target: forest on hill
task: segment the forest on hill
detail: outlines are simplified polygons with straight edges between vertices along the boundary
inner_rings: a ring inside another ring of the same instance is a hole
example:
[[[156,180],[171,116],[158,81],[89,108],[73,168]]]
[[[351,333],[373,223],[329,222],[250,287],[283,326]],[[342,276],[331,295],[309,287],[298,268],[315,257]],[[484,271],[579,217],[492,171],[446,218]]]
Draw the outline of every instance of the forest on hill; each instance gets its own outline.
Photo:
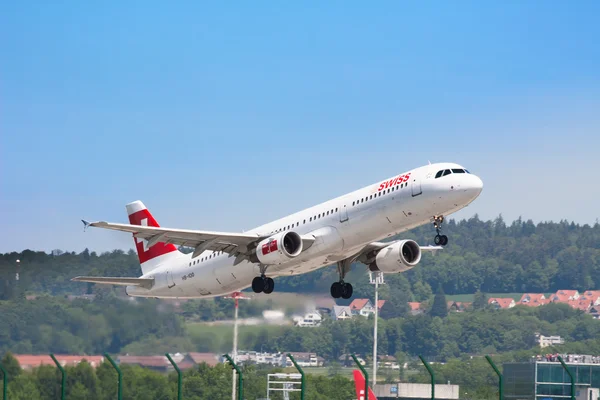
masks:
[[[0,354],[6,351],[23,354],[46,354],[50,352],[66,354],[99,354],[103,353],[149,355],[171,352],[187,352],[191,351],[225,353],[231,350],[231,330],[192,329],[183,316],[174,312],[172,306],[156,299],[138,299],[133,301],[117,297],[111,292],[98,296],[92,301],[84,299],[71,300],[55,296],[42,296],[32,300],[21,299],[0,301]],[[535,334],[560,335],[569,347],[586,342],[588,348],[599,348],[600,322],[588,314],[564,304],[554,303],[537,308],[520,306],[505,310],[488,305],[485,300],[474,303],[473,308],[465,312],[448,312],[442,294],[436,294],[428,311],[420,315],[412,315],[392,307],[393,313],[387,315],[382,312],[378,336],[380,352],[391,355],[404,354],[410,357],[422,355],[440,360],[446,360],[466,354],[494,354],[533,349],[537,346]],[[271,352],[315,352],[328,361],[335,361],[345,354],[353,352],[369,357],[373,341],[373,320],[357,316],[349,320],[335,320],[327,317],[319,327],[275,326],[263,325],[247,332],[241,330],[239,345],[240,349]],[[198,300],[196,304],[199,308],[211,300]],[[239,309],[243,309],[250,304],[245,303]]]
[[[600,354],[600,321],[565,304],[551,304],[536,308],[521,306],[501,311],[487,305],[484,293],[553,292],[559,289],[600,289],[600,225],[579,225],[563,221],[538,223],[519,220],[506,224],[501,217],[486,222],[474,217],[463,221],[448,221],[444,229],[451,244],[434,255],[425,255],[420,265],[404,274],[386,275],[386,284],[380,288],[380,297],[392,305],[382,309],[378,340],[380,351],[411,363],[417,363],[419,355],[456,367],[458,362],[482,371],[476,380],[465,379],[452,368],[437,365],[439,376],[460,384],[470,391],[481,390],[481,398],[493,398],[494,373],[480,368],[484,360],[470,359],[471,355],[493,354],[498,361],[526,360],[539,352],[534,334],[561,335],[566,344],[545,350],[552,352]],[[231,302],[220,298],[188,301],[176,314],[171,303],[153,299],[133,299],[124,297],[122,288],[72,282],[71,277],[79,275],[117,276],[139,276],[140,270],[135,252],[112,251],[100,254],[88,250],[78,253],[55,250],[51,253],[28,251],[0,255],[0,354],[10,351],[16,353],[125,354],[158,354],[195,351],[224,353],[230,351],[230,335],[202,329],[192,330],[189,322],[231,318]],[[323,356],[334,370],[346,353],[357,353],[370,362],[373,339],[372,320],[363,318],[339,321],[326,318],[319,328],[277,327],[262,326],[249,333],[240,332],[240,349],[261,351],[311,351]],[[328,293],[330,283],[336,279],[335,268],[328,267],[305,275],[276,279],[277,290],[306,293]],[[29,373],[23,373],[8,386],[12,393],[21,393],[22,398],[46,398],[40,383],[56,372],[47,367]],[[89,390],[96,390],[100,399],[113,389],[103,388],[109,370],[94,375],[89,371],[80,371],[93,385],[72,385],[70,397],[76,398],[89,396]],[[444,294],[477,293],[473,308],[461,313],[447,312]],[[374,289],[367,282],[364,265],[357,265],[347,278],[355,287],[355,297],[371,297]],[[173,378],[135,369],[127,372],[129,376],[150,379],[163,385],[166,399],[173,397]],[[260,315],[263,308],[274,305],[267,302],[245,302],[240,307],[240,316]],[[427,245],[434,235],[428,225],[402,235]],[[426,313],[419,315],[410,315],[407,301],[425,302]],[[209,373],[231,377],[228,370],[219,367]],[[67,295],[95,294],[93,301]],[[409,379],[426,382],[427,375],[419,373]],[[325,392],[331,381],[317,377]],[[188,382],[200,379],[195,372],[189,372]],[[225,395],[228,385],[224,384],[221,394]]]
[[[600,288],[600,224],[581,225],[564,221],[535,223],[518,219],[509,224],[505,223],[501,216],[493,220],[483,221],[475,216],[469,219],[457,221],[450,219],[445,223],[444,232],[450,239],[449,246],[433,255],[426,253],[418,266],[404,274],[386,275],[388,298],[401,302],[409,300],[422,301],[441,287],[446,294],[474,293],[478,290],[489,293],[552,292],[561,289],[574,289],[583,290]],[[135,252],[116,250],[99,254],[87,249],[80,253],[57,250],[50,253],[29,251],[0,254],[0,300],[14,298],[18,293],[75,294],[92,293],[93,285],[69,281],[73,277],[79,275],[116,276],[139,276],[141,272]],[[328,293],[330,284],[337,279],[335,267],[327,267],[308,274],[276,279],[276,291]],[[357,263],[347,278],[355,287],[355,297],[368,297],[372,291],[365,278],[365,266]],[[427,225],[403,234],[399,237],[416,239],[422,245],[431,244],[434,234],[433,228]],[[19,282],[15,284],[15,273],[19,271]]]

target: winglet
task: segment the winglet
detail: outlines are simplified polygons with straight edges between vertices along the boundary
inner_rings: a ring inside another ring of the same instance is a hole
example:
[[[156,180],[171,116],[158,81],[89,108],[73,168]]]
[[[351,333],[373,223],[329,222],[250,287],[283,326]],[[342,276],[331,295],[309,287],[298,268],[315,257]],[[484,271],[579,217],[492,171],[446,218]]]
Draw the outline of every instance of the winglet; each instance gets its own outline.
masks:
[[[91,224],[90,222],[83,219],[81,220],[84,225],[84,233],[85,231]]]

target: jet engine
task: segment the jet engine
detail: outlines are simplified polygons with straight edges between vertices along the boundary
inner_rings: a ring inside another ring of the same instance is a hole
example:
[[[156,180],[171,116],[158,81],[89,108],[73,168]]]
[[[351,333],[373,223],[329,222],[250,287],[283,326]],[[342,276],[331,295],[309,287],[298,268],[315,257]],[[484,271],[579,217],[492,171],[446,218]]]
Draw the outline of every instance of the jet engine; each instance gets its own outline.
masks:
[[[377,271],[387,273],[398,273],[408,271],[418,264],[421,258],[421,251],[419,246],[414,240],[402,240],[394,243],[380,250],[376,255],[373,261],[369,266],[370,271]]]
[[[272,265],[281,264],[299,255],[303,249],[302,239],[298,233],[291,231],[286,232],[281,232],[258,243],[255,253],[252,255],[257,258],[252,257],[251,261],[267,265]]]

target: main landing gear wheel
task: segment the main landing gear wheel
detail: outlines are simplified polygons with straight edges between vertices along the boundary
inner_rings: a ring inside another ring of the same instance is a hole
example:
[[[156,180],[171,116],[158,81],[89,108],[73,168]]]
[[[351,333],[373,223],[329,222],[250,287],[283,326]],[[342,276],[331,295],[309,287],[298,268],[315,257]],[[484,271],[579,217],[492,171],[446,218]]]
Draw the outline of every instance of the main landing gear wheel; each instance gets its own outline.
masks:
[[[448,237],[445,235],[440,235],[440,233],[444,219],[444,217],[440,215],[441,216],[434,216],[433,219],[433,224],[437,234],[434,238],[434,242],[437,246],[438,245],[444,246],[448,244]]]
[[[260,293],[264,291],[265,285],[265,280],[262,278],[264,277],[255,277],[252,282],[252,288],[255,294],[256,293]]]
[[[266,294],[269,294],[273,292],[274,288],[274,281],[272,278],[268,277],[264,278],[264,280],[265,283],[263,292]]]
[[[252,290],[256,293],[262,293],[269,294],[273,292],[274,288],[274,280],[271,278],[263,276],[255,277],[252,282]]]
[[[331,286],[330,292],[332,297],[337,299],[338,298],[348,299],[352,297],[353,292],[353,288],[351,284],[341,281],[339,282],[334,282]]]
[[[434,241],[435,244],[438,245],[444,246],[448,244],[448,237],[445,235],[439,235],[439,234],[435,236]]]

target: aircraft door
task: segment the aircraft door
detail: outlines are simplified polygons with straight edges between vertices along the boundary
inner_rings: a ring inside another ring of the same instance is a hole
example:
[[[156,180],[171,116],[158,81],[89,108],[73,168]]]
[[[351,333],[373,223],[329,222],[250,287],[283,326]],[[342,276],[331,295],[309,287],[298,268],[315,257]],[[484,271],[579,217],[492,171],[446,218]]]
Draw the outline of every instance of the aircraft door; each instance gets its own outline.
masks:
[[[412,196],[414,197],[419,195],[422,194],[421,179],[421,177],[417,175],[413,175],[413,177],[411,181],[411,186]]]
[[[347,207],[344,203],[340,208],[339,213],[340,222],[346,222],[348,219],[348,212]]]
[[[175,286],[174,278],[172,272],[168,271],[166,273],[167,278],[167,282],[168,288],[171,288]]]

